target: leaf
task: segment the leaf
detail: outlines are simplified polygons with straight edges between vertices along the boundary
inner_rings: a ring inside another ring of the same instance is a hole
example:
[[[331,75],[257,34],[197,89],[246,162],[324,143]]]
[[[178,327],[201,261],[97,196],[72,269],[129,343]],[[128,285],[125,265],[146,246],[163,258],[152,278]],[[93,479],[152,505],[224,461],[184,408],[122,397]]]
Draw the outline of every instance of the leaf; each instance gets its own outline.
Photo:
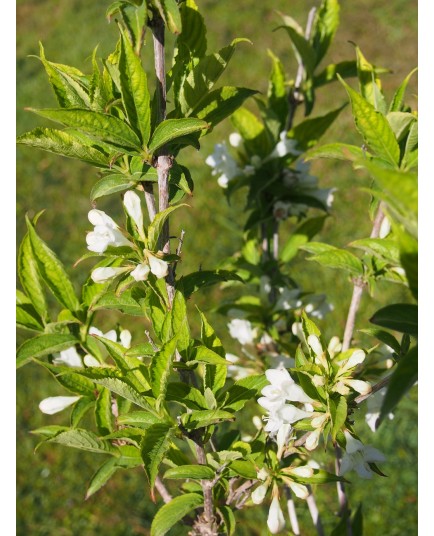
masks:
[[[196,108],[207,95],[226,68],[233,54],[238,43],[244,41],[249,41],[242,39],[236,39],[228,46],[223,48],[217,52],[203,57],[194,65],[181,86],[179,94],[179,99],[181,107],[181,112],[184,116],[191,115],[192,111]]]
[[[283,130],[285,119],[288,113],[288,102],[285,72],[282,64],[278,58],[268,49],[268,54],[272,62],[272,70],[270,74],[267,96],[269,106],[279,119],[280,128],[279,131]]]
[[[42,281],[39,273],[37,260],[32,249],[29,235],[27,232],[21,243],[18,251],[17,268],[20,281],[23,288],[37,312],[43,321],[48,320],[48,312],[47,305],[42,285]]]
[[[236,110],[231,117],[231,122],[243,138],[246,149],[249,153],[256,154],[262,157],[268,156],[271,151],[272,151],[275,141],[268,138],[264,125],[255,115],[246,108],[243,107]]]
[[[382,406],[377,426],[382,422],[387,415],[393,411],[400,400],[414,384],[417,380],[418,374],[418,349],[416,345],[399,361],[391,377]]]
[[[118,66],[119,68],[122,99],[127,116],[130,124],[140,135],[143,146],[147,146],[150,137],[151,125],[151,117],[150,98],[147,81],[147,77],[139,57],[136,54],[129,39],[125,35],[121,30],[121,44],[119,62]]]
[[[188,408],[193,409],[206,409],[207,407],[206,401],[203,394],[198,389],[181,382],[170,382],[167,387],[166,400],[178,402]]]
[[[285,25],[280,27],[286,30],[294,46],[298,63],[302,63],[307,72],[308,76],[312,76],[316,65],[316,54],[314,49],[309,42],[295,25]],[[291,18],[287,17],[285,20],[286,23]]]
[[[348,272],[354,276],[362,276],[364,272],[362,263],[356,256],[345,250],[330,246],[324,251],[318,253],[310,257],[306,260],[315,261],[324,266],[336,269],[342,269]],[[312,246],[315,243],[310,243],[300,248],[309,251]]]
[[[120,425],[128,425],[145,429],[151,425],[156,424],[160,422],[160,418],[150,413],[143,411],[133,411],[128,413],[119,415],[116,422]]]
[[[327,216],[321,216],[319,217],[311,218],[304,221],[297,226],[284,245],[280,253],[280,260],[286,263],[293,259],[296,255],[300,247],[304,245],[308,242],[318,233],[322,230]]]
[[[136,176],[120,174],[111,174],[102,178],[95,183],[91,191],[90,198],[93,203],[97,199],[110,194],[122,192],[130,189],[136,185],[141,180],[141,176]]]
[[[37,262],[38,270],[42,278],[58,301],[65,307],[71,311],[75,311],[79,310],[80,306],[79,302],[76,296],[71,282],[61,262],[55,254],[37,234],[33,225],[26,216],[27,228],[32,250]]]
[[[336,436],[341,429],[344,425],[346,421],[348,412],[347,403],[345,397],[341,396],[335,408],[335,412],[332,415],[332,429],[331,433],[333,441],[336,441]]]
[[[222,365],[214,365],[209,364],[205,365],[204,378],[204,388],[210,388],[213,393],[217,393],[224,386],[227,373],[227,368],[226,364]],[[201,319],[201,338],[205,346],[210,349],[224,359],[225,357],[225,351],[221,342],[211,325],[208,322],[204,314],[200,311],[199,311]]]
[[[159,467],[166,453],[170,446],[175,430],[175,428],[168,424],[164,423],[158,423],[150,426],[146,429],[141,448],[141,454],[144,464],[144,468],[151,490],[151,496],[153,496],[153,490]]]
[[[181,4],[180,9],[183,30],[177,40],[178,52],[183,49],[188,50],[189,56],[200,58],[204,56],[207,48],[206,27],[203,16],[200,13],[194,0],[186,0],[186,3]]]
[[[104,436],[110,434],[113,430],[112,417],[111,398],[111,394],[109,390],[103,387],[100,391],[98,397],[96,401],[95,410],[95,419],[99,434]]]
[[[107,309],[115,309],[120,311],[125,314],[136,316],[143,316],[143,311],[141,303],[134,298],[134,289],[123,292],[119,297],[113,292],[107,292],[100,297],[92,306],[92,310]]]
[[[151,527],[151,536],[164,536],[172,527],[193,510],[203,505],[203,499],[202,495],[194,493],[188,493],[173,498],[170,502],[166,504],[158,511],[153,520]]]
[[[70,348],[70,347],[79,342],[76,337],[69,334],[45,334],[33,338],[26,341],[18,348],[16,366],[18,368],[24,365],[32,359],[41,357]]]
[[[242,278],[234,272],[225,270],[216,270],[214,271],[204,270],[202,271],[194,272],[182,277],[182,282],[184,290],[184,296],[188,298],[195,292],[203,288],[225,281],[238,281],[243,282]]]
[[[339,75],[343,78],[357,77],[357,65],[356,61],[346,61],[340,62],[336,64],[330,64],[325,67],[323,71],[313,77],[313,84],[315,88],[320,87],[331,82],[337,81],[337,75]]]
[[[197,464],[199,465],[184,465],[168,469],[163,476],[164,479],[186,479],[207,480],[212,480],[215,476],[215,471],[211,467],[204,465]]]
[[[155,354],[150,365],[150,373],[152,391],[156,399],[164,400],[167,388],[168,381],[171,370],[172,362],[176,348],[177,340],[177,334],[166,343],[164,344],[160,351]]]
[[[72,407],[71,417],[70,418],[71,428],[77,428],[84,416],[90,408],[94,406],[95,402],[94,395],[91,399],[91,397],[82,396],[79,400],[76,401]]]
[[[339,14],[340,8],[338,0],[324,0],[321,5],[314,26],[312,38],[312,45],[316,55],[316,65],[318,65],[325,55],[333,39],[339,24]]]
[[[375,312],[373,316],[370,318],[370,322],[377,325],[403,333],[407,333],[416,337],[418,333],[417,325],[418,313],[418,309],[417,305],[411,304],[393,304],[382,308]]]
[[[401,346],[397,339],[390,333],[380,329],[376,328],[369,328],[365,329],[358,330],[363,333],[376,338],[388,346],[393,349],[396,354],[400,355],[401,351]]]
[[[109,167],[109,155],[95,147],[83,144],[79,138],[72,132],[67,132],[59,130],[39,127],[23,134],[17,138],[17,143],[41,149],[56,154],[70,158],[78,159],[84,162],[89,163],[98,167]]]
[[[16,321],[17,327],[34,331],[44,332],[44,326],[42,320],[28,298],[26,297],[27,302],[23,303],[16,303]]]
[[[352,145],[337,143],[326,144],[319,147],[315,147],[307,151],[304,156],[305,161],[307,161],[319,158],[326,158],[343,160],[356,161],[364,159],[364,151],[359,147]]]
[[[188,322],[186,302],[182,292],[182,288],[175,291],[172,307],[172,330],[174,334],[177,334],[177,348],[181,354],[188,349],[190,341],[190,331]]]
[[[393,264],[399,265],[399,247],[395,240],[384,238],[367,238],[353,241],[349,245],[355,248],[361,249],[385,260]]]
[[[380,87],[381,89],[381,83],[379,79],[376,75],[375,68],[364,56],[358,46],[356,46],[357,65],[357,69],[359,81],[359,86],[362,97],[373,106],[376,110],[381,111],[377,105],[378,102],[376,97]]]
[[[226,533],[228,536],[232,536],[235,534],[236,522],[235,516],[230,506],[219,506],[218,509],[224,521]]]
[[[182,207],[189,206],[185,204],[180,204],[178,205],[173,205],[162,211],[157,213],[148,228],[148,249],[153,251],[157,249],[158,239],[165,223],[169,215],[176,210]]]
[[[108,454],[114,454],[117,452],[117,448],[112,446],[110,442],[99,439],[94,433],[83,429],[72,429],[60,433],[47,440],[47,442],[61,444],[69,447],[92,452]]]
[[[408,134],[412,124],[417,121],[416,117],[412,114],[407,112],[389,112],[386,117],[393,131],[398,142],[401,142]]]
[[[148,148],[149,152],[153,153],[166,144],[183,136],[208,128],[208,124],[200,119],[194,118],[184,118],[180,119],[168,119],[161,122],[156,128],[152,135]]]
[[[404,99],[407,86],[412,76],[417,70],[415,67],[407,76],[399,87],[397,91],[396,91],[392,100],[389,108],[389,112],[397,112],[402,111],[404,104]]]
[[[249,400],[254,400],[265,386],[269,383],[264,374],[260,375],[255,375],[247,377],[237,381],[226,391],[219,396],[219,400],[223,400],[227,397],[224,407],[226,409],[237,411],[241,410]]]
[[[258,92],[247,88],[228,86],[223,87],[212,91],[201,100],[200,104],[195,107],[191,114],[206,122],[208,130],[204,131],[202,135],[210,133],[214,127],[224,119],[232,115],[243,103],[247,99]]]
[[[398,166],[399,162],[400,154],[398,143],[392,130],[387,120],[381,113],[376,111],[374,107],[355,91],[339,77],[339,79],[346,90],[349,96],[351,102],[354,119],[356,127],[362,136],[365,142],[377,155],[386,160],[394,166]]]
[[[70,127],[77,128],[92,137],[103,142],[114,145],[122,149],[134,149],[141,152],[140,140],[131,128],[124,122],[115,116],[99,112],[75,108],[70,108],[61,110],[55,109],[30,110],[37,114]]]
[[[184,427],[188,430],[195,430],[209,426],[224,421],[235,421],[235,417],[231,412],[215,409],[213,410],[201,410],[193,411],[190,413],[185,413],[181,416],[181,420]]]
[[[191,359],[199,362],[214,365],[223,365],[227,366],[231,363],[219,355],[219,354],[203,345],[199,346],[195,347],[191,354]]]
[[[318,141],[331,125],[346,105],[344,105],[324,115],[324,116],[307,119],[298,124],[288,133],[288,137],[297,140],[298,147],[304,150],[308,149],[317,143]]]
[[[101,466],[99,468],[92,477],[91,481],[88,487],[85,498],[86,500],[102,488],[118,469],[119,469],[118,460],[117,458],[110,458]]]

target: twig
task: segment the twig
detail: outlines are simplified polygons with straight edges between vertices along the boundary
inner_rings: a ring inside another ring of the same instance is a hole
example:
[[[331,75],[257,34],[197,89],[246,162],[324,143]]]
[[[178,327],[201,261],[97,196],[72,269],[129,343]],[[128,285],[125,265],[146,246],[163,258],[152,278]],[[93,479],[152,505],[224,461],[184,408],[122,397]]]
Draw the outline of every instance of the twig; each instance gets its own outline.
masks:
[[[337,490],[340,508],[339,515],[346,519],[347,531],[347,536],[352,536],[352,528],[351,524],[350,511],[344,483],[338,480],[337,485]],[[341,456],[341,449],[337,444],[335,447],[336,460],[335,458],[335,469],[337,476],[340,472]]]
[[[289,520],[291,525],[292,531],[295,536],[299,536],[300,532],[297,515],[296,513],[295,506],[290,489],[286,485],[285,490],[287,498],[287,505]]]
[[[311,486],[307,485],[308,491],[309,489],[309,494],[306,500],[312,519],[317,531],[318,536],[325,536],[324,530],[322,524],[319,512]]]
[[[359,404],[368,398],[372,395],[380,390],[386,386],[387,386],[392,376],[393,375],[389,375],[381,380],[376,384],[374,385],[369,393],[364,395],[360,395],[353,401],[358,404]]]
[[[202,533],[207,536],[217,536],[216,521],[214,514],[213,499],[212,486],[212,482],[208,480],[202,480],[201,482],[204,498],[203,528]],[[201,439],[195,439],[197,458],[199,464],[206,465],[206,455]]]
[[[172,497],[165,486],[161,480],[159,476],[157,476],[155,482],[155,486],[160,495],[165,503],[171,502],[172,498]]]
[[[152,347],[155,352],[158,351],[158,347],[154,342],[148,330],[145,330],[145,334],[147,338],[149,343],[150,343]]]
[[[144,181],[142,183],[144,191],[145,201],[147,206],[150,222],[153,221],[157,212],[154,191],[152,182]]]
[[[185,232],[184,230],[181,230],[181,234],[180,235],[178,244],[176,252],[176,254],[179,258],[180,257],[184,240]],[[176,273],[176,269],[179,261],[177,261],[174,263],[173,270],[173,276],[175,279]]]

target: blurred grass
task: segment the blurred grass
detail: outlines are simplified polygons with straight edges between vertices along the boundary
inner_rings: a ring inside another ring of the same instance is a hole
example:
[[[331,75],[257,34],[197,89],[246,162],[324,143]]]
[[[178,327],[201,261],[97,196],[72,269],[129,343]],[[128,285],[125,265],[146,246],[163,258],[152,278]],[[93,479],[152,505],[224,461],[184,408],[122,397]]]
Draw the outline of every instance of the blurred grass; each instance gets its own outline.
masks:
[[[139,470],[120,472],[95,496],[84,502],[85,489],[99,461],[96,455],[46,445],[33,454],[37,439],[28,432],[43,424],[63,423],[65,415],[50,417],[40,414],[36,404],[44,397],[61,393],[47,373],[32,364],[17,373],[17,487],[18,495],[17,532],[18,536],[91,535],[125,536],[147,534],[153,510],[143,473]],[[26,106],[49,107],[56,104],[39,60],[26,56],[38,54],[38,39],[43,42],[48,59],[76,66],[89,73],[91,50],[98,44],[101,57],[110,52],[117,38],[116,25],[105,22],[104,9],[109,4],[77,0],[17,0],[17,134],[41,124],[41,119],[23,110]],[[40,233],[60,257],[78,284],[82,282],[91,264],[85,262],[73,270],[72,265],[85,251],[84,235],[89,228],[87,213],[90,207],[89,194],[97,174],[84,164],[27,148],[17,147],[17,239],[24,235],[24,215],[47,209],[38,226]],[[248,37],[254,45],[241,44],[224,76],[225,82],[266,91],[269,62],[265,49],[270,47],[282,60],[288,73],[295,73],[296,67],[287,36],[281,31],[271,32],[280,22],[274,10],[280,10],[304,24],[309,8],[318,3],[312,0],[256,2],[252,0],[240,0],[236,5],[222,0],[198,0],[207,23],[209,50],[220,48],[236,37]],[[365,535],[384,534],[391,536],[413,534],[416,530],[416,403],[414,394],[402,402],[394,421],[385,423],[371,441],[388,455],[387,479],[378,478],[350,487],[353,507],[363,499],[365,516]],[[390,100],[394,89],[416,64],[417,0],[358,0],[354,2],[341,2],[341,27],[326,59],[330,62],[353,58],[353,47],[348,41],[356,42],[370,61],[394,71],[382,78],[386,95]],[[236,214],[242,207],[242,197],[229,207],[204,161],[216,143],[231,132],[230,122],[225,122],[203,141],[201,153],[186,150],[183,162],[191,167],[196,189],[188,210],[182,213],[182,226],[186,231],[181,273],[213,267],[226,256],[236,251],[241,241],[242,216]],[[356,190],[369,180],[343,163],[322,161],[312,164],[312,172],[319,176],[321,187],[337,186],[333,213],[319,239],[340,246],[369,233],[370,224],[366,216],[369,198]],[[304,261],[301,255],[293,265],[293,276],[308,290],[327,293],[336,310],[320,326],[328,336],[342,333],[344,321],[340,312],[348,307],[351,285],[341,276]],[[408,293],[382,284],[374,298],[364,297],[357,325],[365,325],[371,313],[388,299],[408,300]],[[345,109],[327,136],[327,140],[359,143],[349,109]],[[241,513],[236,535],[260,535],[266,513],[254,509]],[[338,106],[346,100],[345,91],[336,84],[325,89],[318,96],[317,114]],[[212,289],[198,295],[195,302],[206,312],[223,298],[220,291]],[[114,196],[97,204],[120,221],[121,211],[119,200]],[[225,320],[209,313],[211,321],[231,351],[234,344],[225,334]],[[327,487],[318,489],[318,503],[328,505],[336,497],[333,489]],[[109,329],[115,320],[104,314],[97,326]],[[410,103],[415,106],[416,81],[415,77],[409,88]],[[300,513],[305,535],[313,534],[307,519]],[[174,222],[171,232],[180,234]],[[333,520],[331,516],[326,525],[329,531]]]

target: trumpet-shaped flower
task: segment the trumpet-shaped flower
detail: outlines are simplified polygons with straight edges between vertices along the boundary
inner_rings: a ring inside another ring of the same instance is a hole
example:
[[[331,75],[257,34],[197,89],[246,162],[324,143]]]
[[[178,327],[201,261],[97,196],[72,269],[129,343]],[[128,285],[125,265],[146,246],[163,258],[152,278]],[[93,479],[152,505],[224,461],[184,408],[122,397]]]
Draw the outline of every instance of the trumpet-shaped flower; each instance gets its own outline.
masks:
[[[130,275],[137,281],[144,281],[148,279],[148,276],[150,272],[150,268],[148,264],[146,263],[142,263],[137,265],[135,269],[132,271]]]
[[[69,348],[58,353],[53,354],[54,359],[53,360],[53,364],[58,365],[62,365],[72,367],[82,367],[82,361],[80,356],[74,346]]]
[[[268,158],[277,158],[286,156],[287,154],[291,154],[295,156],[300,154],[300,151],[296,150],[297,142],[295,139],[291,139],[287,137],[287,131],[282,131],[279,136],[280,140],[276,145],[274,149]]]
[[[223,188],[227,188],[229,182],[238,175],[242,173],[236,162],[230,154],[224,144],[215,144],[214,153],[206,158],[205,163],[213,168],[212,175],[220,175],[217,182]]]
[[[237,339],[241,345],[252,344],[257,334],[256,329],[252,327],[251,323],[247,320],[240,319],[234,318],[228,325],[229,330],[231,337]]]
[[[103,283],[107,282],[121,274],[126,272],[129,269],[125,267],[98,267],[92,271],[91,275],[91,279],[96,283]]]
[[[264,402],[268,406],[266,409],[276,408],[283,406],[286,401],[307,403],[311,403],[312,399],[305,393],[301,387],[294,382],[287,370],[283,368],[277,369],[268,369],[265,373],[267,380],[271,383],[262,389],[261,393],[267,401],[266,403],[261,397],[258,401],[262,406]]]
[[[342,459],[339,474],[341,476],[350,471],[355,470],[359,476],[365,479],[371,479],[373,472],[368,463],[381,462],[386,461],[386,459],[383,453],[377,449],[368,445],[366,446],[360,441],[351,436],[348,432],[345,432],[346,442],[346,452]]]
[[[283,530],[285,526],[285,522],[282,510],[281,509],[278,496],[276,492],[273,498],[271,503],[267,520],[267,525],[269,529],[272,534],[276,534]]]
[[[151,272],[159,279],[168,276],[168,263],[155,254],[145,249],[145,254],[148,260]]]
[[[123,201],[125,207],[129,215],[135,223],[139,232],[140,236],[143,237],[143,216],[140,199],[138,195],[130,190],[125,193]]]
[[[41,401],[39,405],[40,412],[51,415],[59,412],[65,409],[73,404],[80,399],[80,396],[57,396],[53,397],[49,397]]]
[[[86,235],[86,240],[89,250],[98,253],[102,253],[110,246],[131,246],[133,245],[120,231],[118,226],[111,217],[110,217],[104,212],[93,208],[88,214],[88,219],[94,226],[94,230]]]

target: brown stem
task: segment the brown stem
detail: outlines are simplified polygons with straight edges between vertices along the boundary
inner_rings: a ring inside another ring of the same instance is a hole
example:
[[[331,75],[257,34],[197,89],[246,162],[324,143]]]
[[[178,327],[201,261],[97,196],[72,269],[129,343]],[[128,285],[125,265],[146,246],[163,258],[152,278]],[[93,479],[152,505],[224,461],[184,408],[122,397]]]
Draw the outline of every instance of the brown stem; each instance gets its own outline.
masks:
[[[157,212],[153,184],[145,181],[141,184],[143,185],[145,200],[147,206],[150,222],[153,221]]]
[[[201,482],[204,498],[204,510],[202,518],[197,524],[197,526],[199,533],[205,536],[217,536],[217,532],[216,521],[214,515],[213,497],[212,486],[212,482],[208,480],[202,480]],[[197,460],[199,464],[206,465],[206,454],[201,440],[195,440],[196,446]]]
[[[155,486],[160,495],[165,503],[171,502],[172,498],[172,497],[165,486],[161,480],[159,476],[157,476],[155,482]]]
[[[386,386],[387,386],[392,376],[393,375],[389,375],[381,380],[376,384],[374,385],[369,393],[364,395],[360,395],[353,400],[358,404],[359,404],[368,398],[372,395],[380,390]]]

